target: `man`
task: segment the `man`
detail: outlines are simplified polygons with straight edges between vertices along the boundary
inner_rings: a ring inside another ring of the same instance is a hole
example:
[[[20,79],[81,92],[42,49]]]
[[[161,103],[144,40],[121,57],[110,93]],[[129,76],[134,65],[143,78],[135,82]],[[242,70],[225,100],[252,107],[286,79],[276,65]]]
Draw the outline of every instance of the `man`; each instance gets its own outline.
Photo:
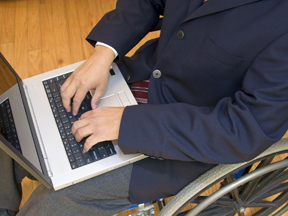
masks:
[[[232,163],[246,161],[256,156],[282,137],[287,129],[288,109],[288,25],[286,12],[288,8],[288,2],[284,0],[210,0],[203,5],[203,0],[184,0],[180,2],[175,0],[119,0],[115,10],[105,15],[88,36],[87,40],[93,45],[99,42],[90,58],[71,75],[61,88],[64,107],[75,115],[84,96],[89,89],[96,89],[91,104],[93,110],[83,115],[79,121],[74,123],[72,131],[78,141],[84,137],[89,136],[85,143],[84,151],[88,151],[91,146],[99,141],[117,139],[120,147],[124,153],[143,153],[151,157],[129,166],[68,188],[55,193],[42,187],[35,192],[19,214],[39,214],[54,206],[55,215],[66,212],[70,215],[77,214],[82,207],[86,215],[110,215],[130,205],[129,200],[133,203],[138,203],[172,195],[176,193],[196,177],[219,163]],[[119,108],[97,108],[97,104],[106,87],[109,67],[113,60],[119,65],[121,71],[129,84],[149,79],[148,104]],[[150,41],[138,50],[130,59],[123,56],[159,23],[160,15],[164,16],[159,39]],[[102,181],[110,180],[109,185],[118,182],[113,192],[90,192],[94,184],[103,189]],[[42,199],[40,204],[34,205],[36,199]],[[73,96],[73,107],[70,107],[70,100]],[[96,198],[101,193],[106,194]],[[61,200],[61,205],[56,204]]]

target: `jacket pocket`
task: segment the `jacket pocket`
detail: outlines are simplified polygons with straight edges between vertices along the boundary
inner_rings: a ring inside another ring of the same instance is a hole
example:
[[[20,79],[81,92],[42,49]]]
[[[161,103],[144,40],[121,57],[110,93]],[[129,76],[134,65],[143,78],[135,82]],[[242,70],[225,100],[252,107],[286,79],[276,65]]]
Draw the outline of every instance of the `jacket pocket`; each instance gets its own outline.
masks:
[[[208,37],[204,43],[203,46],[202,50],[208,55],[215,60],[225,65],[232,67],[237,67],[237,65],[241,63],[244,59],[232,55],[225,51],[219,47]]]

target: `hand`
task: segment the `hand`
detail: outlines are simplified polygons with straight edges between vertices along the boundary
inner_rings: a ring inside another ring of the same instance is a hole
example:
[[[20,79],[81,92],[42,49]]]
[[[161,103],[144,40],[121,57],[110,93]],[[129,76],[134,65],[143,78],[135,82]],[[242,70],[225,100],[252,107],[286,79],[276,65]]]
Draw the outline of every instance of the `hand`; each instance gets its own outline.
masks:
[[[61,94],[63,105],[67,112],[71,112],[71,98],[73,98],[73,102],[72,113],[75,116],[78,112],[82,101],[89,90],[94,89],[95,91],[92,97],[91,104],[91,108],[95,109],[101,97],[105,92],[108,80],[110,67],[113,61],[115,56],[114,52],[110,49],[106,47],[102,46],[96,46],[95,49],[90,58],[77,68],[65,82],[61,88]]]
[[[83,152],[87,152],[94,145],[100,142],[110,140],[114,140],[118,139],[121,120],[124,109],[124,107],[98,107],[98,108],[87,112],[82,115],[78,121],[74,122],[71,130],[77,142],[80,142],[83,138],[88,136],[84,144]]]

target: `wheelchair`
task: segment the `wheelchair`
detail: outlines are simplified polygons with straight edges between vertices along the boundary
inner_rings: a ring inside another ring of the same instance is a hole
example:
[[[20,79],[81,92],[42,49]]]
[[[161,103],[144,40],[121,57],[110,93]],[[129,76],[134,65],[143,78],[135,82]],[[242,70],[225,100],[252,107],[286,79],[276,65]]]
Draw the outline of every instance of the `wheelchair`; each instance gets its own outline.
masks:
[[[232,164],[220,164],[205,173],[196,179],[184,188],[177,194],[164,206],[163,200],[157,201],[160,211],[158,216],[227,216],[232,216],[236,215],[241,216],[249,215],[258,216],[279,216],[284,214],[288,209],[288,138],[283,138],[265,151],[257,157],[247,162]],[[138,212],[131,214],[131,216],[141,215],[142,216],[150,216],[155,214],[154,204],[145,205],[141,204]]]

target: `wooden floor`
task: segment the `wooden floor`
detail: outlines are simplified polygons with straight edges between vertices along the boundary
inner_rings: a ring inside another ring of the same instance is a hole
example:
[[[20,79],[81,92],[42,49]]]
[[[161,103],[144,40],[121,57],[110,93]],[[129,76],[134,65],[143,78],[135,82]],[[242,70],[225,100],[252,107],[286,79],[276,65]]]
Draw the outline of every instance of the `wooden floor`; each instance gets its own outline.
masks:
[[[116,4],[116,0],[0,0],[0,51],[5,57],[22,79],[87,59],[91,55],[93,48],[85,39],[88,34],[105,13],[115,8]],[[24,192],[21,207],[29,197],[32,192],[39,184],[37,181],[32,181],[25,179],[22,183]],[[138,47],[146,41],[159,36],[159,32],[154,32],[149,34],[134,48],[126,55],[132,55]],[[126,212],[119,215],[124,216],[129,214]],[[0,85],[4,85],[0,79]]]
[[[88,58],[93,49],[85,40],[86,36],[105,13],[115,8],[116,0],[0,0],[0,51],[6,58],[12,66],[22,78],[26,78],[35,75],[74,63]],[[32,192],[39,184],[37,181],[32,181],[25,179],[22,183],[24,192],[21,207],[29,197]],[[128,55],[131,55],[142,44],[149,39],[160,36],[158,31],[147,35]],[[118,216],[126,216],[134,210],[121,213]]]

